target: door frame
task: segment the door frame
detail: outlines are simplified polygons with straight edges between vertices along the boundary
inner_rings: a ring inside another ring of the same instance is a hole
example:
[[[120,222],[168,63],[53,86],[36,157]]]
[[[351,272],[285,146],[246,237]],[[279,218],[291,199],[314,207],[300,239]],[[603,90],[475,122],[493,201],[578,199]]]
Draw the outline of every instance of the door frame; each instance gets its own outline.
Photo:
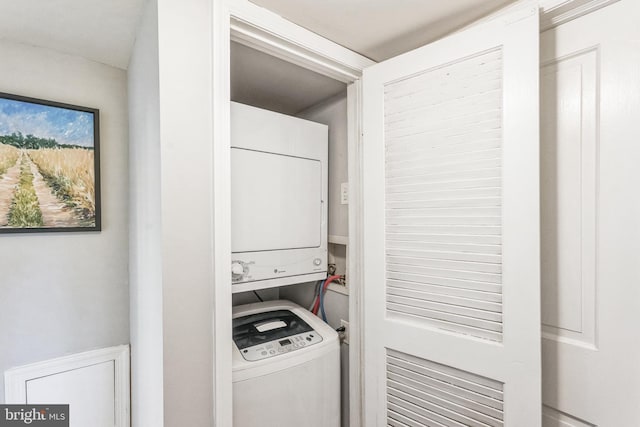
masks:
[[[350,425],[361,425],[363,404],[362,370],[363,366],[362,347],[363,312],[360,302],[363,289],[362,276],[362,235],[361,226],[363,217],[361,187],[362,180],[361,167],[361,77],[363,69],[375,62],[322,37],[246,0],[214,1],[212,43],[213,77],[212,75],[214,136],[213,145],[213,217],[214,289],[213,337],[214,355],[213,366],[214,426],[232,426],[232,361],[231,342],[232,319],[231,304],[231,275],[230,196],[230,41],[234,41],[348,84],[347,93],[349,208],[349,256],[347,270],[349,281],[349,319],[350,323],[349,372]]]

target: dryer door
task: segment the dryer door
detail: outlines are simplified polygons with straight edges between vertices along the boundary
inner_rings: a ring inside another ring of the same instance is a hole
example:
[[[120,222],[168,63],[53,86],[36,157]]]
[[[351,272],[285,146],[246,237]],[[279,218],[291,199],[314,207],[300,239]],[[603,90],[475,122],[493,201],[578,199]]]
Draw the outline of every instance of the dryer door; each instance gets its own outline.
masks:
[[[238,148],[231,148],[232,228],[232,253],[320,247],[323,205],[322,194],[322,171],[320,161],[304,158]]]

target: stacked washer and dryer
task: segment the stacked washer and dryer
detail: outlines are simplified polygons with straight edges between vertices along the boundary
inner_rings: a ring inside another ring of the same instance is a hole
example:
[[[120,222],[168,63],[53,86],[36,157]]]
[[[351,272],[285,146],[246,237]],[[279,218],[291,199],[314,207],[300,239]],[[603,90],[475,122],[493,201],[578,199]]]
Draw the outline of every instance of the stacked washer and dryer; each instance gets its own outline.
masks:
[[[232,270],[232,288],[235,293],[319,280],[326,277],[327,253],[328,126],[232,102],[231,110]],[[340,345],[338,335],[332,328],[307,310],[289,301],[279,300],[236,306],[233,310],[233,407],[234,427],[340,427]]]

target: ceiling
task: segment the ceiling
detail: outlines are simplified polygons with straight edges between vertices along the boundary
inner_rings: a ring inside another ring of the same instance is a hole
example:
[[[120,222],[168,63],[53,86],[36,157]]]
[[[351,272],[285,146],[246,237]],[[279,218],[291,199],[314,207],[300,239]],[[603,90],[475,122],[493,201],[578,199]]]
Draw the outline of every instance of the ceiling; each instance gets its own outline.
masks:
[[[385,59],[432,41],[514,0],[252,0],[255,4],[265,7],[306,28],[377,61]],[[14,41],[47,48],[83,57],[120,68],[127,69],[137,27],[146,0],[0,0],[0,39]]]
[[[87,58],[98,62],[125,69],[127,68],[137,26],[146,0],[0,0],[0,39],[8,40],[51,49]]]
[[[254,3],[270,10],[295,23],[376,61],[381,61],[429,43],[476,20],[515,0],[250,0]]]
[[[237,43],[231,42],[231,100],[290,115],[294,115],[330,97],[346,90],[345,84],[290,63]]]
[[[257,4],[270,9],[288,19],[377,61],[400,54],[441,37],[514,0],[346,0],[250,0]],[[345,85],[321,75],[237,43],[231,43],[231,100],[286,114],[294,115],[346,89]]]

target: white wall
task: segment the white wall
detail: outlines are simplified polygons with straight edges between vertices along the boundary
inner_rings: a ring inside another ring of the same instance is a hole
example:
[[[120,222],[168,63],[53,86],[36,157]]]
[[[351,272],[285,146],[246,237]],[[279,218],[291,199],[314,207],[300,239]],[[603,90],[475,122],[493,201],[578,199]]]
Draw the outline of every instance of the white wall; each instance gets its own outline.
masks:
[[[126,73],[122,70],[80,58],[45,49],[0,40],[0,91],[100,109],[102,217],[102,232],[11,234],[0,235],[0,372],[13,367],[75,352],[127,343],[129,339],[128,248],[128,157]],[[4,387],[0,376],[0,402],[4,402]]]
[[[213,425],[213,367],[214,363],[213,344],[213,198],[212,47],[212,2],[208,0],[159,0],[159,49],[161,160],[162,264],[164,311],[163,315],[165,427],[208,426]]]
[[[139,31],[129,73],[131,97],[131,165],[132,183],[137,199],[132,206],[131,268],[132,290],[133,426],[209,426],[213,424],[213,308],[212,195],[213,146],[212,99],[212,13],[210,0],[151,0]],[[163,409],[162,417],[151,413]],[[152,395],[147,396],[150,387],[156,387]]]
[[[133,426],[162,426],[164,412],[158,409],[163,407],[163,344],[161,251],[160,150],[158,50],[158,32],[157,1],[148,1],[138,31],[128,70],[130,133],[130,304],[131,332],[131,413]]]
[[[347,100],[345,91],[306,110],[297,114],[297,117],[328,125],[329,129],[329,149],[328,166],[329,170],[328,231],[329,235],[348,237],[348,205],[340,203],[340,191],[341,183],[348,181],[348,159],[347,140],[348,136],[347,119]]]

